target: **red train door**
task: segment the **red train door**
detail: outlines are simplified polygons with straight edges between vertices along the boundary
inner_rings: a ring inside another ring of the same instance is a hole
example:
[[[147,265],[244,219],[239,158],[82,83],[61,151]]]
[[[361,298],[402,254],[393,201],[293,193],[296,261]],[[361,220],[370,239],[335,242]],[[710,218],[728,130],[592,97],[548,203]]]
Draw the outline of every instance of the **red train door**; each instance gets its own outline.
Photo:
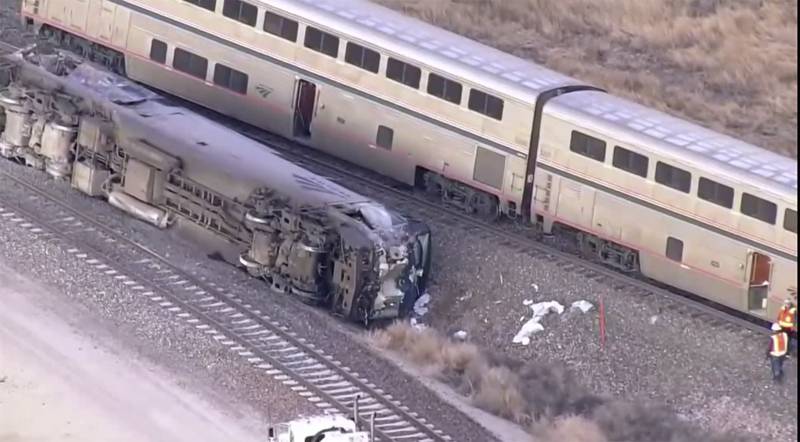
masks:
[[[754,311],[765,311],[769,288],[772,266],[772,261],[770,257],[766,255],[756,252],[751,253],[750,273],[748,295],[749,310]]]
[[[296,93],[294,106],[293,129],[294,136],[307,138],[311,136],[311,124],[313,119],[316,100],[316,91],[317,89],[315,84],[306,80],[300,79],[297,83]]]

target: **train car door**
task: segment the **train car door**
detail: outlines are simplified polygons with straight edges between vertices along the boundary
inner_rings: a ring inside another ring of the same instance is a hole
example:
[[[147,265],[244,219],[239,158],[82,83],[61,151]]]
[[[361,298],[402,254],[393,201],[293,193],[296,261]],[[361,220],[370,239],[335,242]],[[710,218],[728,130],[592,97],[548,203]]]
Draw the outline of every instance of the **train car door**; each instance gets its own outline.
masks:
[[[311,136],[311,126],[314,115],[314,111],[316,103],[317,89],[316,85],[309,81],[302,79],[297,79],[296,94],[294,103],[293,130],[294,137],[300,137],[307,138]]]
[[[750,274],[748,292],[748,309],[752,312],[765,312],[767,307],[767,300],[772,270],[772,261],[769,256],[753,251],[750,255]]]

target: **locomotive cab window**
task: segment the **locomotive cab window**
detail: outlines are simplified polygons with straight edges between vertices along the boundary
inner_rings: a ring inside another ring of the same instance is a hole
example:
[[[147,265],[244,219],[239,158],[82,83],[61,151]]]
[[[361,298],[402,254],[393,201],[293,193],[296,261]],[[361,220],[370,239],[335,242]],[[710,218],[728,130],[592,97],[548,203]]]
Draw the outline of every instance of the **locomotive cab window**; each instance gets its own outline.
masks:
[[[193,4],[194,5],[211,11],[215,11],[216,5],[216,0],[183,0],[187,3]]]
[[[250,26],[255,26],[257,19],[258,11],[257,7],[242,0],[224,0],[223,9],[222,13],[226,17],[233,19]]]
[[[348,41],[346,48],[345,59],[346,63],[356,66],[373,73],[378,73],[380,62],[380,54],[373,50]]]
[[[592,137],[577,131],[572,131],[570,146],[571,151],[578,154],[601,162],[605,162],[606,148],[606,143],[602,140]]]
[[[216,64],[214,74],[213,80],[215,84],[241,94],[246,94],[248,87],[248,75],[242,72],[221,64]]]
[[[673,261],[679,262],[683,262],[683,254],[684,244],[681,240],[671,237],[667,237],[666,249],[665,254],[667,258]]]
[[[419,89],[421,77],[421,69],[417,67],[389,57],[387,64],[386,76],[390,79],[416,89]]]
[[[173,67],[177,70],[203,80],[205,80],[207,76],[208,66],[208,60],[205,58],[176,47],[173,59]]]
[[[796,234],[797,232],[797,211],[790,209],[786,209],[784,215],[784,223],[783,221],[784,229]]]
[[[377,146],[387,150],[392,150],[394,131],[393,133],[393,129],[383,126],[379,126],[377,131],[376,140],[376,144]]]
[[[268,11],[265,11],[263,30],[266,32],[296,43],[298,31],[298,22],[281,16]]]
[[[685,193],[689,193],[691,188],[691,173],[682,169],[670,165],[659,161],[656,166],[655,181],[658,183]]]
[[[427,92],[432,95],[452,103],[455,104],[460,104],[461,100],[463,87],[460,83],[450,80],[436,74],[430,73],[428,79],[428,83]]]
[[[153,39],[151,43],[149,58],[153,61],[162,64],[166,64],[167,54],[167,50],[168,48],[166,43],[157,39]]]
[[[339,38],[333,35],[309,26],[306,29],[304,45],[310,49],[327,55],[334,58],[338,58],[339,42]]]
[[[504,104],[503,100],[499,98],[476,89],[471,89],[469,98],[468,107],[472,110],[498,120],[502,120]]]
[[[771,202],[744,192],[742,195],[740,211],[745,215],[755,218],[770,224],[775,224],[777,216],[777,205]]]
[[[613,166],[617,168],[642,177],[646,177],[648,172],[649,161],[648,157],[645,156],[619,146],[615,146],[613,157]]]
[[[733,207],[734,192],[733,188],[702,177],[699,179],[698,197],[717,205],[730,209]]]

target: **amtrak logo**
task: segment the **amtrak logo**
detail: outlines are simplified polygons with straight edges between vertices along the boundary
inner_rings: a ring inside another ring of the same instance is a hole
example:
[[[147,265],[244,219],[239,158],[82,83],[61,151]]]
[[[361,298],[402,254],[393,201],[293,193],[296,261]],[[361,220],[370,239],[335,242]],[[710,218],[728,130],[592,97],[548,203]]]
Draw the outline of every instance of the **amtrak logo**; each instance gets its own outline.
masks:
[[[273,91],[273,89],[266,86],[262,84],[258,84],[255,88],[256,92],[263,98],[267,98]]]

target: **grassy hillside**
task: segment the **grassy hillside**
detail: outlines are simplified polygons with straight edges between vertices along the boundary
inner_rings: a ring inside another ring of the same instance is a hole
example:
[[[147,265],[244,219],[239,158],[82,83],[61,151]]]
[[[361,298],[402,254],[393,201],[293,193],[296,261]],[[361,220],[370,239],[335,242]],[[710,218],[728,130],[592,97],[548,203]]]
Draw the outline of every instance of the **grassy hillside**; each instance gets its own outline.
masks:
[[[605,88],[610,91],[789,156],[797,158],[797,2],[788,0],[391,0],[372,0],[384,5]]]

